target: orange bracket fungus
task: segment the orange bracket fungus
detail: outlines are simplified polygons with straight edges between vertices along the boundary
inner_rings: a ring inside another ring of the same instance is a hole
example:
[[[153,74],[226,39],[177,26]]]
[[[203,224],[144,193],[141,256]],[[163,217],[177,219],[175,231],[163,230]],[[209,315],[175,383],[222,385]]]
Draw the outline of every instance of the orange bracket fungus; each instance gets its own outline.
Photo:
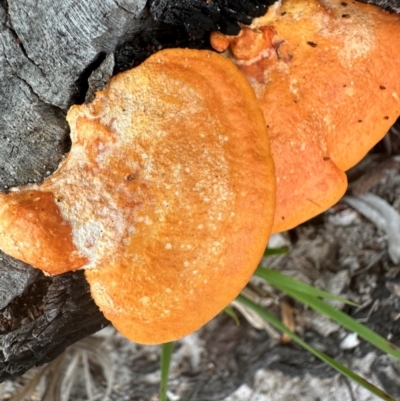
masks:
[[[294,227],[327,209],[339,200],[347,188],[347,180],[344,172],[355,164],[383,137],[400,113],[400,54],[398,48],[400,41],[400,16],[383,11],[377,7],[352,1],[330,0],[283,0],[270,7],[266,15],[254,20],[251,26],[244,26],[238,36],[225,36],[215,31],[211,36],[211,43],[214,48],[233,60],[252,85],[264,114],[270,138],[272,154],[275,162],[277,181],[277,201],[273,232],[283,231]]]
[[[137,68],[115,76],[90,104],[71,107],[67,117],[71,130],[72,149],[56,172],[41,184],[15,189],[0,196],[0,248],[7,253],[51,275],[83,268],[94,299],[108,319],[129,339],[143,343],[160,343],[174,340],[198,329],[232,301],[248,281],[261,258],[270,233],[289,229],[327,209],[343,195],[347,186],[345,171],[357,163],[384,134],[400,114],[400,18],[375,7],[351,1],[325,0],[283,0],[270,7],[266,15],[255,20],[236,37],[213,33],[210,44],[227,57],[208,51],[173,49],[156,53]]]
[[[57,274],[84,267],[93,298],[108,319],[129,339],[143,343],[161,343],[176,339],[192,332],[207,322],[232,301],[246,284],[261,258],[271,230],[275,204],[275,178],[264,118],[251,86],[232,62],[214,52],[190,50],[165,50],[154,55],[137,68],[113,77],[107,88],[98,93],[91,104],[71,107],[67,117],[71,130],[72,148],[56,172],[40,185],[18,188],[0,196],[0,249],[50,274]]]

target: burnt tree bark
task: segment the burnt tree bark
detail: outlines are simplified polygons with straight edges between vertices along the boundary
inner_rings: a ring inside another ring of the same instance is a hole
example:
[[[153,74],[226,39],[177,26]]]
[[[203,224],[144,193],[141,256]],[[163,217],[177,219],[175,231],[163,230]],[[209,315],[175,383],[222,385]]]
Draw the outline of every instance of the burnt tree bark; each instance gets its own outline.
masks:
[[[137,65],[152,53],[166,47],[185,47],[208,48],[208,32],[217,29],[230,34],[239,33],[239,23],[249,23],[252,18],[263,14],[273,0],[64,0],[0,0],[0,191],[6,191],[11,187],[40,182],[54,171],[70,145],[65,115],[70,105],[92,99],[95,90],[104,85],[110,75]],[[56,277],[47,277],[33,268],[0,252],[0,381],[23,373],[30,368],[44,363],[56,357],[70,344],[97,331],[108,323],[93,302],[82,272],[71,273]],[[394,11],[399,11],[400,0],[375,1]]]

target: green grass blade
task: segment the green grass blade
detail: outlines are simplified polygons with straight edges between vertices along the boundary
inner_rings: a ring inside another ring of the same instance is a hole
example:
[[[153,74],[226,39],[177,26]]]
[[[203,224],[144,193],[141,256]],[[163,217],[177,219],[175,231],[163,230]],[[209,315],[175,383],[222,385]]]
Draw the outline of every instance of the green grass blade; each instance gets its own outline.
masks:
[[[350,316],[343,312],[336,309],[327,303],[313,295],[310,295],[292,288],[291,286],[286,286],[286,283],[281,283],[276,280],[272,282],[258,269],[256,273],[270,282],[275,287],[288,295],[318,312],[328,317],[347,329],[358,334],[359,336],[387,354],[392,356],[400,360],[400,349],[395,345],[364,325],[358,322]]]
[[[234,320],[237,326],[241,325],[239,319],[237,315],[231,306],[227,306],[223,311]]]
[[[265,257],[279,255],[285,254],[289,252],[289,248],[287,247],[283,247],[281,248],[266,248],[264,254]]]
[[[344,298],[319,289],[300,281],[293,278],[287,276],[279,272],[272,269],[260,267],[255,271],[255,275],[264,279],[274,286],[278,288],[277,285],[284,286],[285,288],[285,292],[293,290],[310,295],[316,297],[321,297],[321,298],[334,300],[354,306],[358,306],[358,305]]]
[[[251,309],[260,315],[264,319],[276,328],[290,336],[298,344],[340,373],[346,376],[383,400],[388,401],[396,401],[393,397],[372,384],[327,355],[311,346],[286,327],[281,321],[264,309],[241,295],[240,295],[235,299],[243,305]]]
[[[160,395],[160,401],[167,401],[168,378],[169,374],[170,365],[174,342],[170,342],[161,345],[162,349],[161,360],[161,372]]]

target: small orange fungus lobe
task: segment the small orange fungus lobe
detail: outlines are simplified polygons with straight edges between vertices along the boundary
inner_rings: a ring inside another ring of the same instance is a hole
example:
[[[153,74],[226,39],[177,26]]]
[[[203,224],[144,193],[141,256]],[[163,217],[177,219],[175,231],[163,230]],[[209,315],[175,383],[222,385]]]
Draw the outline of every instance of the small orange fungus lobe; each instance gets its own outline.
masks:
[[[57,206],[52,192],[33,190],[29,190],[21,192],[14,192],[2,197],[3,202],[0,203],[1,222],[0,227],[0,236],[1,250],[25,262],[35,266],[39,266],[49,274],[58,274],[68,271],[77,269],[87,262],[86,258],[80,254],[72,242],[72,227],[68,222],[64,221]],[[46,249],[43,253],[40,249]]]
[[[255,58],[264,58],[273,48],[272,40],[276,32],[270,27],[262,27],[256,31],[247,27],[243,27],[239,35],[231,38],[231,51],[236,60],[249,61],[253,64]]]
[[[171,341],[195,331],[212,318],[233,300],[247,283],[263,254],[272,226],[275,203],[275,175],[264,119],[251,86],[232,62],[214,52],[177,49],[158,52],[136,68],[113,77],[107,88],[98,93],[91,104],[71,107],[67,117],[71,130],[72,148],[58,170],[41,185],[21,188],[0,196],[0,246],[10,254],[52,274],[48,261],[58,245],[64,249],[61,264],[74,257],[71,269],[83,267],[95,301],[108,319],[129,339],[143,343],[161,343]],[[39,230],[44,241],[37,240],[33,234]],[[37,202],[32,206],[31,193]],[[18,224],[12,224],[16,215]],[[57,260],[51,259],[57,268]]]
[[[221,33],[217,31],[215,31],[210,34],[210,41],[212,46],[216,51],[221,52],[225,51],[230,45],[230,41],[226,36]]]
[[[252,26],[244,27],[238,37],[226,36],[230,43],[224,55],[233,60],[252,85],[264,114],[271,143],[271,148],[276,167],[277,183],[277,204],[273,232],[290,229],[327,209],[339,200],[347,188],[346,170],[353,166],[382,138],[400,114],[400,55],[397,45],[400,41],[400,16],[388,13],[377,7],[356,2],[344,2],[337,0],[283,0],[272,5],[265,16],[253,20]]]

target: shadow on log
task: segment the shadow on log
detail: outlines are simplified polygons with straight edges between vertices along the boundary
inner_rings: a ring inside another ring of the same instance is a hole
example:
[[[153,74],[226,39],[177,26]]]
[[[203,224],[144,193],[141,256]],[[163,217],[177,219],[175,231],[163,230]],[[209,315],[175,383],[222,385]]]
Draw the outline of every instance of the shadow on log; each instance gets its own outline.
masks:
[[[83,276],[83,272],[68,273],[60,276],[50,278],[28,266],[12,277],[22,288],[27,276],[36,276],[33,283],[24,291],[23,295],[18,296],[3,309],[1,314],[0,337],[0,348],[2,352],[0,359],[1,379],[5,379],[23,374],[27,370],[33,367],[50,361],[59,355],[66,347],[83,338],[101,329],[109,324],[91,298],[89,287]],[[20,276],[22,281],[17,282]]]

